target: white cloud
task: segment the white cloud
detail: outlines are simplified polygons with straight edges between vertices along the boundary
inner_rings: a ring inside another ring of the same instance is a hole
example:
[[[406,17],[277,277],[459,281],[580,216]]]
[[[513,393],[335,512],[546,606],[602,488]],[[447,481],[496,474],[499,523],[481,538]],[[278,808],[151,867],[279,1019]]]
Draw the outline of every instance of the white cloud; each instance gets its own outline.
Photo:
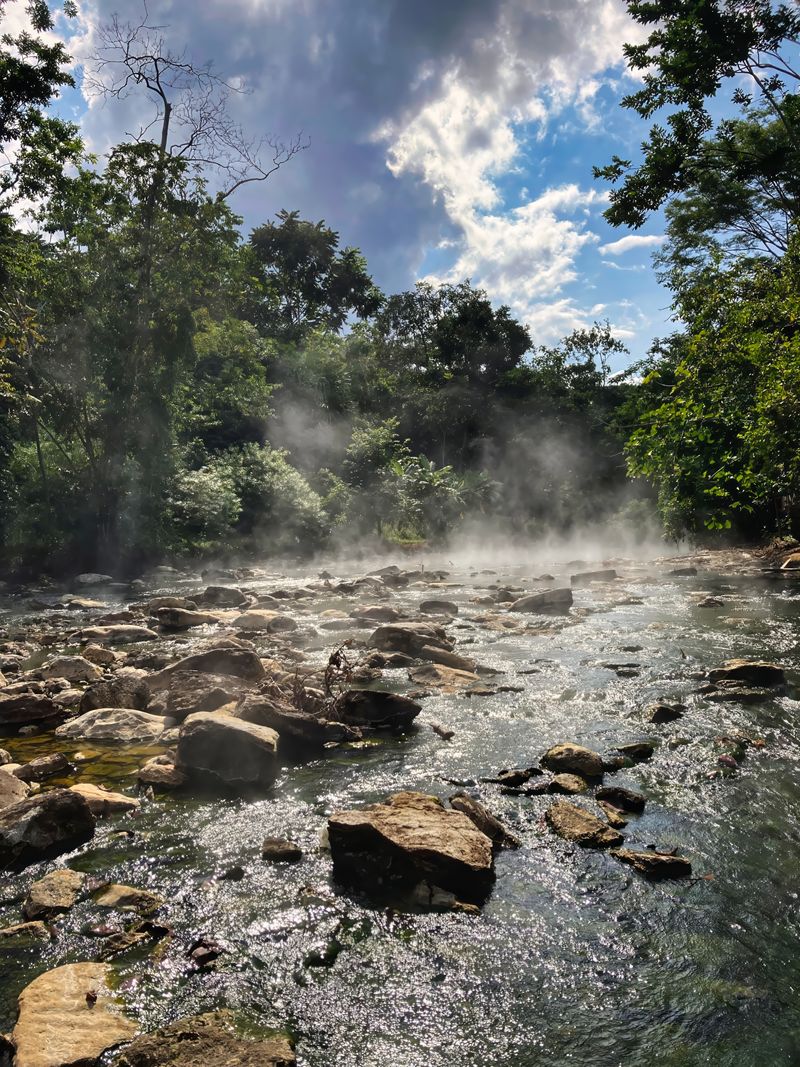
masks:
[[[599,250],[601,254],[617,256],[633,251],[659,246],[665,239],[664,235],[634,235],[626,236],[615,241],[600,246]]]

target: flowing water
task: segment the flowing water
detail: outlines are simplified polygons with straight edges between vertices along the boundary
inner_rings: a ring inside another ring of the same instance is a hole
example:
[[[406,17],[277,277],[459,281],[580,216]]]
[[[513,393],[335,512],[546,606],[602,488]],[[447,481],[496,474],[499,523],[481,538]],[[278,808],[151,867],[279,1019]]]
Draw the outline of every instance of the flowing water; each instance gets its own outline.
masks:
[[[156,890],[168,900],[161,912],[175,936],[115,960],[125,1000],[147,1028],[197,1011],[227,1005],[258,1027],[288,1028],[297,1042],[298,1063],[314,1067],[530,1067],[534,1065],[782,1067],[800,1063],[799,842],[800,836],[800,732],[795,689],[762,704],[708,703],[695,693],[702,673],[731,657],[764,658],[800,669],[800,583],[730,567],[670,578],[667,565],[615,564],[623,580],[579,589],[568,617],[520,617],[534,632],[494,631],[474,618],[491,610],[469,602],[493,583],[541,588],[529,580],[548,565],[539,561],[485,572],[453,569],[442,587],[412,585],[395,593],[390,603],[413,612],[426,596],[457,601],[461,613],[448,627],[460,652],[504,673],[494,681],[522,689],[488,696],[434,695],[424,699],[418,729],[402,737],[331,751],[322,759],[285,765],[271,794],[260,800],[158,797],[143,804],[140,816],[104,822],[91,845],[58,861],[101,878]],[[480,914],[410,914],[372,906],[334,884],[320,836],[330,811],[371,803],[403,788],[448,795],[457,790],[452,781],[466,785],[523,840],[520,850],[498,854],[496,886]],[[645,793],[648,805],[624,832],[630,847],[676,847],[693,862],[693,879],[650,884],[606,853],[578,849],[547,832],[542,816],[552,798],[506,796],[478,780],[505,767],[528,767],[553,743],[571,740],[602,752],[642,738],[658,742],[654,758],[606,779]],[[104,918],[88,899],[60,920],[57,941],[29,946],[0,942],[0,1029],[13,1025],[17,994],[35,975],[60,963],[96,958],[98,942],[81,931]],[[147,755],[85,745],[82,777],[134,791],[133,771]],[[5,883],[0,900],[0,925],[16,923],[26,887],[53,864],[34,867]],[[266,865],[260,857],[260,842],[269,835],[290,837],[304,847],[305,859],[295,866]],[[298,620],[311,627],[328,607],[350,611],[358,600],[329,594],[287,604]],[[202,934],[227,949],[213,973],[189,973],[185,951]],[[655,699],[680,700],[689,706],[682,720],[657,727],[645,721],[643,707]],[[717,759],[734,736],[753,740],[738,771],[720,774]],[[43,616],[24,616],[25,601],[6,599],[0,623],[11,634]],[[42,736],[0,741],[21,759],[59,746]],[[346,634],[319,632],[306,654],[320,664]],[[298,574],[242,584],[259,592],[316,578]],[[383,682],[402,692],[413,688],[402,672],[385,672]],[[435,719],[456,732],[446,743],[427,725]],[[717,608],[697,607],[700,592],[722,599]],[[239,880],[213,877],[238,866],[245,872]],[[185,593],[195,587],[185,583],[158,591]]]

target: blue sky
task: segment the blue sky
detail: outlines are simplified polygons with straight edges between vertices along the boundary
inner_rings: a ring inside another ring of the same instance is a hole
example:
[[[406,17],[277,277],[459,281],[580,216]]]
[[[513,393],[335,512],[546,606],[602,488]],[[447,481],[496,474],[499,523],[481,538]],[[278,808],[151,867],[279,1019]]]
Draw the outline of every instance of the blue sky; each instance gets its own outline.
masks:
[[[378,284],[388,292],[410,287],[416,279],[455,280],[468,276],[530,325],[536,343],[552,343],[575,327],[607,318],[637,359],[669,328],[669,294],[656,283],[650,261],[663,227],[656,217],[636,236],[609,227],[602,217],[606,188],[592,178],[592,168],[616,154],[635,157],[646,130],[636,116],[619,108],[619,99],[634,84],[625,77],[621,46],[638,35],[620,0],[199,0],[149,0],[149,16],[172,45],[248,86],[249,93],[235,99],[236,117],[248,131],[288,137],[302,129],[311,146],[265,184],[246,187],[232,203],[248,230],[284,207],[327,222],[340,232],[342,243],[361,247]],[[77,89],[65,95],[60,107],[80,122],[90,146],[101,152],[147,115],[147,102],[140,97],[104,104]],[[66,32],[77,63],[96,47],[97,27],[115,13],[134,19],[142,10],[134,0],[88,0]]]

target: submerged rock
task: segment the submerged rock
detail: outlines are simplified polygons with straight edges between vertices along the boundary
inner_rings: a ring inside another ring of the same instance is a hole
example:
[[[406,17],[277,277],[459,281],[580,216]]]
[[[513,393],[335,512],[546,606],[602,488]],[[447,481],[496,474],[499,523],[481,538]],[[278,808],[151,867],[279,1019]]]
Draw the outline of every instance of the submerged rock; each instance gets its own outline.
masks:
[[[670,879],[690,876],[692,872],[692,864],[684,858],[667,853],[660,853],[648,850],[640,851],[622,848],[615,850],[611,853],[614,857],[631,866],[639,873],[652,880]]]
[[[275,633],[298,629],[296,621],[289,616],[275,611],[255,610],[248,610],[233,620],[231,624],[238,630],[245,631]]]
[[[284,1036],[245,1039],[236,1035],[233,1029],[232,1018],[227,1012],[215,1012],[179,1020],[151,1034],[143,1035],[134,1040],[113,1063],[114,1067],[201,1067],[201,1065],[226,1067],[294,1067],[296,1059],[290,1043]]]
[[[549,783],[549,792],[554,794],[573,795],[577,795],[586,792],[588,788],[588,783],[584,778],[578,775],[570,773],[560,773],[555,775]]]
[[[569,802],[561,801],[552,804],[545,814],[545,819],[550,830],[558,835],[583,847],[606,848],[614,847],[622,842],[622,835],[585,809]]]
[[[0,810],[0,869],[19,870],[31,864],[76,848],[94,837],[95,820],[87,803],[82,797],[65,789],[58,789],[28,798]]]
[[[551,747],[542,757],[541,762],[544,767],[556,773],[565,773],[577,775],[588,780],[603,778],[603,760],[600,754],[585,747],[570,743],[562,743]]]
[[[19,998],[19,1016],[12,1034],[12,1041],[16,1048],[15,1067],[75,1067],[97,1063],[103,1052],[132,1038],[136,1032],[136,1024],[123,1013],[110,985],[112,970],[109,964],[84,962],[64,965],[39,976],[24,989]]]
[[[23,910],[23,914],[27,920],[45,919],[68,911],[77,900],[85,880],[85,874],[65,868],[52,871],[31,885]]]
[[[652,758],[656,747],[651,742],[634,742],[618,746],[618,751],[625,757],[635,763],[645,762]]]
[[[419,606],[419,611],[424,614],[445,615],[453,616],[458,615],[459,611],[458,605],[452,601],[431,599],[422,601]]]
[[[135,709],[117,708],[98,708],[85,713],[59,727],[56,731],[56,737],[70,739],[111,740],[125,743],[157,741],[165,729],[164,718]]]
[[[157,608],[154,613],[160,625],[168,629],[181,630],[186,630],[197,626],[214,625],[219,623],[219,618],[215,615],[182,607],[164,605]]]
[[[194,778],[206,780],[214,779],[228,786],[239,788],[271,786],[277,775],[278,734],[272,729],[221,713],[204,713],[193,714],[181,727],[177,749],[177,767]]]
[[[463,812],[446,810],[438,798],[414,792],[404,792],[393,795],[384,802],[361,809],[334,813],[327,823],[335,877],[368,893],[379,889],[410,888],[422,881],[451,892],[460,900],[481,904],[488,895],[494,880],[492,841]]]

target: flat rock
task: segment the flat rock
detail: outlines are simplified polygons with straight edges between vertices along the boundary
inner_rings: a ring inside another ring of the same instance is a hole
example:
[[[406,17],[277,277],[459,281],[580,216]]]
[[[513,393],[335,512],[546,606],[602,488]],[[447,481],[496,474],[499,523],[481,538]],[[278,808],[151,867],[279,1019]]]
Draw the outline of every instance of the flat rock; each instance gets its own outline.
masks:
[[[560,743],[548,749],[541,759],[542,766],[556,773],[564,773],[577,775],[587,780],[600,779],[603,774],[603,761],[601,755],[596,752],[585,747],[570,743]]]
[[[550,830],[565,839],[574,842],[582,847],[609,848],[619,845],[623,840],[622,835],[594,815],[578,805],[563,801],[557,801],[545,812],[545,819]]]
[[[390,605],[380,604],[382,605],[365,605],[354,608],[350,613],[350,617],[356,619],[375,622],[393,622],[403,619],[403,614],[401,610]]]
[[[417,652],[418,658],[458,670],[474,674],[477,670],[477,662],[470,658],[462,656],[454,652],[434,646],[424,645]]]
[[[566,610],[573,602],[572,590],[566,587],[547,590],[539,593],[530,594],[514,600],[509,606],[509,611],[530,613],[543,612],[556,608]]]
[[[16,924],[0,929],[0,940],[16,938],[42,940],[52,940],[52,933],[49,927],[43,921],[35,920],[37,921],[25,922]]]
[[[211,1067],[293,1067],[297,1061],[288,1038],[279,1036],[257,1039],[245,1039],[234,1034],[231,1017],[225,1012],[215,1012],[179,1020],[153,1033],[144,1035],[133,1041],[113,1063],[114,1067]]]
[[[333,861],[334,875],[341,881],[368,891],[381,887],[399,886],[410,887],[422,882],[452,892],[460,900],[481,904],[487,896],[494,880],[492,841],[463,812],[446,810],[438,798],[414,792],[402,792],[389,797],[386,802],[355,810],[334,813],[328,820],[328,833]]]
[[[106,574],[94,572],[85,572],[77,576],[74,580],[74,584],[84,587],[88,587],[106,585],[110,584],[114,582],[113,576]]]
[[[602,570],[588,571],[575,573],[570,576],[570,583],[572,587],[578,587],[588,585],[594,582],[606,582],[616,580],[618,576],[616,570],[612,569],[600,569]]]
[[[430,686],[446,692],[456,692],[478,684],[482,681],[476,673],[461,670],[436,663],[430,663],[423,666],[409,670],[409,677],[411,681],[423,686]]]
[[[229,786],[240,788],[270,786],[277,775],[278,734],[272,729],[223,714],[203,712],[189,717],[181,727],[177,749],[177,767],[194,777],[213,778]]]
[[[200,606],[207,607],[211,606],[227,608],[239,607],[249,602],[248,598],[241,589],[234,587],[211,585],[206,588],[204,592],[194,597],[195,603]]]
[[[0,869],[19,870],[35,862],[67,852],[92,839],[95,828],[95,820],[87,803],[82,797],[64,788],[36,795],[0,810]]]
[[[70,787],[71,791],[83,797],[96,817],[101,817],[140,809],[140,801],[136,798],[112,791],[96,784],[86,783],[80,783]]]
[[[98,906],[116,910],[137,912],[143,914],[153,912],[164,903],[164,898],[153,892],[122,884],[111,883],[98,890],[94,896],[94,901]]]
[[[709,680],[714,684],[726,681],[734,681],[753,686],[773,687],[785,684],[786,679],[784,670],[780,665],[763,661],[751,661],[740,659],[735,659],[726,662],[722,667],[714,669],[709,672]]]
[[[496,848],[516,849],[520,847],[520,841],[515,835],[511,833],[503,823],[479,802],[465,793],[457,793],[450,797],[450,803],[452,808],[465,814],[483,834],[490,838]]]
[[[457,604],[451,601],[431,599],[420,602],[419,611],[424,614],[444,615],[455,616],[459,614],[459,608]]]
[[[85,713],[60,726],[56,731],[56,737],[70,739],[108,740],[126,743],[157,741],[164,731],[165,726],[163,717],[135,709],[113,708],[99,708]]]
[[[649,850],[639,851],[622,848],[614,850],[611,854],[623,862],[631,866],[639,873],[651,880],[671,879],[691,876],[692,871],[692,864],[684,858],[668,854],[664,854]]]
[[[131,1039],[136,1031],[136,1025],[123,1012],[111,988],[112,968],[107,964],[94,962],[68,964],[42,974],[27,986],[20,995],[18,1019],[11,1038],[16,1048],[15,1067],[79,1067],[95,1064],[104,1051]],[[90,1005],[86,997],[90,992],[95,998]]]
[[[83,656],[58,656],[39,669],[38,673],[44,678],[64,678],[71,682],[90,682],[102,678],[102,672],[98,667]]]
[[[85,628],[78,632],[78,636],[81,641],[103,644],[130,644],[145,641],[157,640],[159,635],[147,626],[119,623],[104,626],[100,625]]]
[[[189,671],[232,677],[255,683],[265,678],[265,670],[257,654],[250,649],[235,647],[215,647],[186,656],[149,677],[148,682],[151,690],[155,691],[170,685],[173,674]]]
[[[22,692],[10,694],[0,693],[0,726],[8,726],[17,727],[25,725],[43,723],[48,724],[63,720],[66,714],[65,709],[54,702],[49,696],[32,692]]]
[[[66,868],[53,870],[31,885],[27,898],[23,907],[23,914],[27,920],[36,920],[45,919],[68,911],[77,900],[85,880],[85,874]]]

